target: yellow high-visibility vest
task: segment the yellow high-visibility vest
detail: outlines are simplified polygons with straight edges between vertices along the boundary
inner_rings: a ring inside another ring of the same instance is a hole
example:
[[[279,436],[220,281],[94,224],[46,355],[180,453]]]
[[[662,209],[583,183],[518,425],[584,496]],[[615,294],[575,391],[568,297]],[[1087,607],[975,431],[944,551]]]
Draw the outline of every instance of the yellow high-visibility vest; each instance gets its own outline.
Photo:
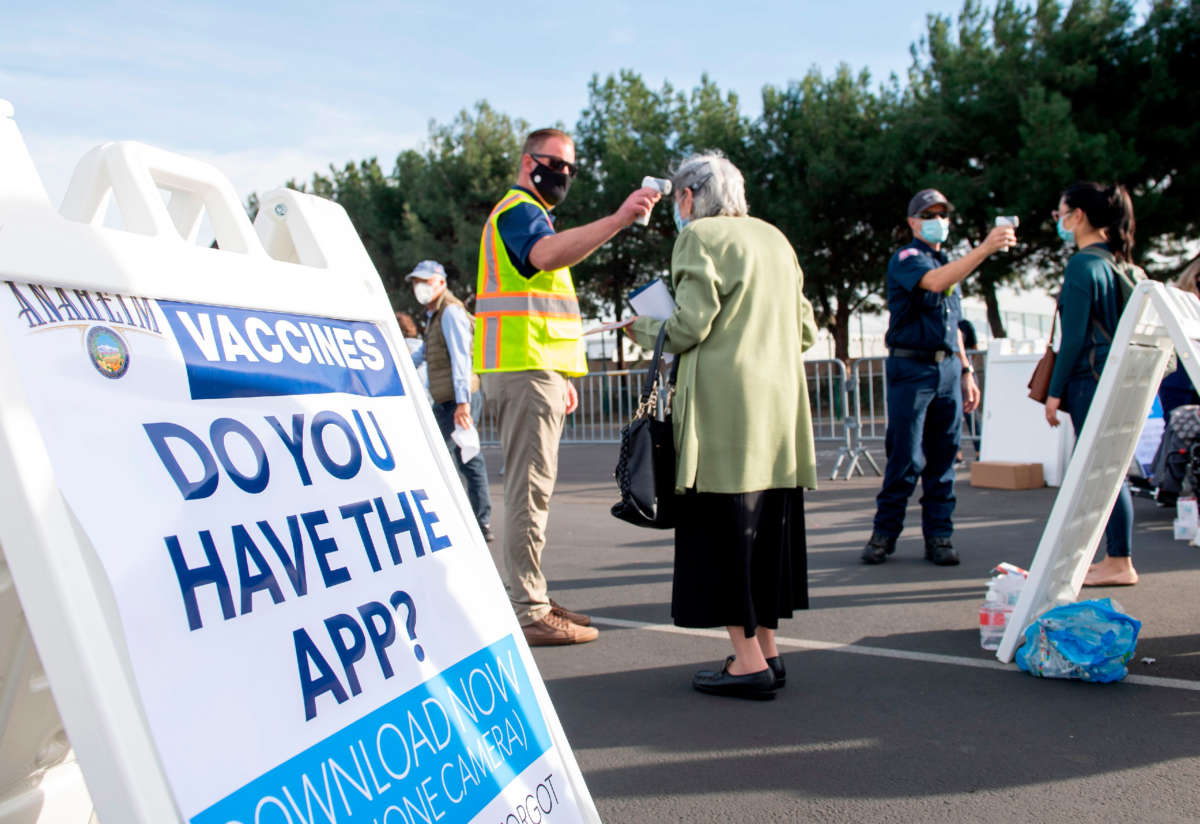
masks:
[[[503,213],[521,203],[530,203],[545,212],[545,207],[522,189],[511,189],[492,211],[484,227],[480,248],[475,312],[474,367],[478,373],[532,370],[554,370],[573,377],[588,373],[582,338],[582,325],[579,305],[568,268],[537,272],[532,278],[523,277],[513,264],[497,228],[498,219]]]

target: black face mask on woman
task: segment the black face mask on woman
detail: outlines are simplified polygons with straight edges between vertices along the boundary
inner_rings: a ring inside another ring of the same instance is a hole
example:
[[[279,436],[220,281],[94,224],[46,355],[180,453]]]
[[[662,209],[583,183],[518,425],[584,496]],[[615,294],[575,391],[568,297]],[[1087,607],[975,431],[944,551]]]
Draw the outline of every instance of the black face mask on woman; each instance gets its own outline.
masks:
[[[531,174],[531,179],[539,196],[551,207],[558,205],[566,196],[571,184],[571,179],[566,172],[555,172],[541,162],[535,161],[536,165]]]

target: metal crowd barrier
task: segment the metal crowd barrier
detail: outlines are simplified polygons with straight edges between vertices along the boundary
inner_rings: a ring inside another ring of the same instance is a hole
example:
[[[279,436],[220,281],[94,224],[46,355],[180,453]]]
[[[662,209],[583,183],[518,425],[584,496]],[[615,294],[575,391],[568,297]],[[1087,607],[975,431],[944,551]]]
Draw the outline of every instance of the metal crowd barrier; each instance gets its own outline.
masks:
[[[848,374],[844,362],[835,359],[805,361],[806,373],[812,418],[814,439],[819,441],[830,440],[845,441],[845,423],[850,409],[847,392]]]
[[[619,443],[621,429],[630,421],[636,408],[645,372],[643,368],[591,373],[573,380],[579,395],[579,407],[565,422],[561,443]],[[813,422],[814,436],[817,440],[843,440],[847,405],[847,370],[841,360],[806,361],[806,375]],[[480,426],[481,441],[486,444],[499,443],[499,431],[493,408],[485,403],[485,411]]]
[[[855,411],[847,433],[849,460],[846,477],[850,477],[857,468],[860,472],[859,461],[865,459],[878,475],[880,470],[864,443],[885,441],[888,415],[885,370],[887,357],[858,358],[852,369],[849,391]],[[963,437],[977,442],[980,436],[981,417],[978,410],[963,416]],[[975,370],[976,380],[982,395],[984,389],[986,352],[971,352],[968,356]],[[839,462],[832,479],[836,480],[843,461],[839,455]]]
[[[631,420],[637,405],[645,375],[645,368],[592,373],[572,380],[576,387],[579,397],[578,409],[566,418],[560,443],[619,443],[621,429]],[[499,444],[500,436],[495,411],[485,397],[485,409],[479,426],[481,443],[491,445]]]
[[[841,360],[831,359],[806,361],[805,365],[814,437],[817,442],[839,441],[840,451],[830,480],[864,473],[863,463],[869,465],[878,476],[883,473],[866,445],[884,441],[887,423],[886,382],[884,378],[885,357],[858,358],[850,371]],[[565,422],[561,443],[619,443],[621,429],[632,419],[645,374],[644,368],[596,372],[573,380],[579,394],[579,408]],[[485,444],[499,444],[499,432],[494,411],[488,404],[480,426],[481,441]],[[978,438],[979,415],[964,415],[964,438]],[[983,390],[984,353],[971,353],[981,391]]]
[[[646,372],[644,368],[598,372],[572,379],[579,396],[578,406],[574,413],[566,417],[560,443],[619,444],[621,429],[631,420],[638,405]],[[495,410],[485,397],[485,408],[479,425],[481,445],[500,445],[500,433]],[[502,476],[506,470],[502,454],[496,473]],[[666,402],[660,394],[659,401],[660,407]]]

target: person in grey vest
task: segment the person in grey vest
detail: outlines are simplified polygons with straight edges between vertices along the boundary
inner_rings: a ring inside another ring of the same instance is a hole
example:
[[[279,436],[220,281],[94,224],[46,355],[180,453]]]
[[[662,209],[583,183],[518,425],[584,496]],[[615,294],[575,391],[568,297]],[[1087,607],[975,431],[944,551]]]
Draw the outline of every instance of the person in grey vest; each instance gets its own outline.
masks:
[[[424,344],[412,353],[414,365],[426,364],[433,412],[445,441],[464,480],[469,500],[484,538],[490,542],[494,537],[490,525],[491,508],[486,465],[482,451],[464,463],[459,449],[451,437],[456,427],[467,429],[480,420],[483,405],[478,376],[474,373],[472,359],[474,320],[460,301],[447,289],[445,268],[437,261],[427,260],[419,263],[405,278],[412,283],[415,297],[426,309]]]

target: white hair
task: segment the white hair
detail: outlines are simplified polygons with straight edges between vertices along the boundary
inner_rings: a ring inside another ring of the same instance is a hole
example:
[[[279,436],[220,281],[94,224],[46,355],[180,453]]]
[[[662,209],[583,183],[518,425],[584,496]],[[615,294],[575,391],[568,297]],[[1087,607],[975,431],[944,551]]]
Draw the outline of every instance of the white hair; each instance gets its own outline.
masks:
[[[713,216],[730,216],[739,217],[748,215],[744,181],[741,172],[720,151],[709,151],[688,157],[679,164],[672,178],[673,187],[678,193],[684,189],[691,189],[693,193],[692,219]]]

